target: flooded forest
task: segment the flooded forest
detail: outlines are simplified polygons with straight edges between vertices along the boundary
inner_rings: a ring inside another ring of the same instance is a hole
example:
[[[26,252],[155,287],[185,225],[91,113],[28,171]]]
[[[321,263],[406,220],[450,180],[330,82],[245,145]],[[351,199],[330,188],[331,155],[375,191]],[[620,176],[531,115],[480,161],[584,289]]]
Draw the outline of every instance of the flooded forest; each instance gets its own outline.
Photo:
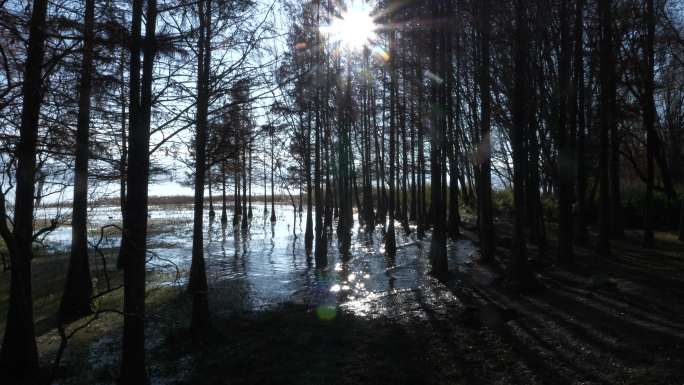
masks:
[[[684,2],[675,0],[0,0],[0,385],[355,384],[574,384],[675,385],[684,379]]]

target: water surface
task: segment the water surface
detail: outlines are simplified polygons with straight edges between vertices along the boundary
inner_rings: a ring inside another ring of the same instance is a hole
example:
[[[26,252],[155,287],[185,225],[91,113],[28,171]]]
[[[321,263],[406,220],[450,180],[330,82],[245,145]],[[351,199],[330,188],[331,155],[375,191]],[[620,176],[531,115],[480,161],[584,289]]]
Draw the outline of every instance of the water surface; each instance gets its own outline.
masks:
[[[232,226],[233,211],[228,210],[228,226],[223,226],[219,220],[220,212],[212,220],[205,211],[205,256],[213,310],[218,313],[226,313],[264,309],[286,302],[302,303],[319,309],[323,318],[330,309],[341,306],[359,315],[370,317],[400,315],[425,302],[439,311],[440,305],[450,306],[457,302],[451,293],[427,273],[430,269],[427,253],[429,241],[417,240],[414,227],[407,235],[397,223],[397,254],[393,259],[384,256],[381,226],[370,235],[360,229],[356,215],[352,235],[352,246],[349,258],[344,261],[338,251],[334,228],[329,230],[328,265],[322,269],[315,267],[312,256],[307,256],[304,247],[305,212],[300,214],[290,206],[280,205],[275,206],[277,221],[271,224],[269,213],[260,205],[253,207],[253,216],[247,229]],[[190,266],[192,243],[192,205],[151,206],[149,213],[148,262],[148,284],[185,285]],[[119,207],[114,206],[93,207],[89,213],[89,242],[102,248],[116,248],[120,242],[120,234],[117,229],[109,227],[101,239],[101,227],[121,224]],[[468,266],[476,250],[472,242],[465,238],[448,243],[450,269]],[[71,235],[69,226],[65,225],[45,237],[44,244],[53,249],[68,249]],[[58,214],[69,215],[51,207],[38,213],[38,219],[48,219]],[[91,258],[97,257],[93,249]]]

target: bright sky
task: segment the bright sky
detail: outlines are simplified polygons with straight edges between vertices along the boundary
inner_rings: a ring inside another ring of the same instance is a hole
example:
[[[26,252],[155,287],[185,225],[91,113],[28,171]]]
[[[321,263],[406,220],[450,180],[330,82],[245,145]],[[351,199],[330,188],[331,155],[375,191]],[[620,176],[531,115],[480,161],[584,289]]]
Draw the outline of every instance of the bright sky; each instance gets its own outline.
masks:
[[[329,37],[333,43],[340,44],[343,48],[351,50],[359,50],[365,45],[373,42],[377,37],[375,30],[376,28],[373,19],[370,15],[372,8],[372,2],[368,3],[362,0],[352,0],[347,2],[347,10],[341,13],[339,18],[335,18],[329,26],[320,27],[322,32],[329,35]],[[162,181],[150,184],[149,189],[149,195],[155,196],[193,195],[193,188],[171,181]],[[287,22],[283,24],[278,23],[279,28],[288,28]],[[256,184],[262,184],[257,181]],[[285,49],[284,45],[281,49]]]
[[[346,49],[355,50],[359,50],[371,43],[377,38],[376,32],[376,25],[371,14],[372,8],[363,1],[351,1],[348,6],[347,10],[342,12],[339,17],[334,19],[330,25],[321,27],[321,33],[328,35],[332,43],[339,44]]]

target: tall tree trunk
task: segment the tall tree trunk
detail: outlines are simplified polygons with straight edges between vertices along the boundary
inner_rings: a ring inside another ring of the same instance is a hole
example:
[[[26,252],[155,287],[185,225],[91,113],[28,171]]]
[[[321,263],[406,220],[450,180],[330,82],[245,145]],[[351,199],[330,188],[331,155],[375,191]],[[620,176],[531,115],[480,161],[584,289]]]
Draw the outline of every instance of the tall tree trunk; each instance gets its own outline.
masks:
[[[418,168],[419,172],[418,189],[418,204],[417,215],[418,219],[417,228],[417,235],[420,240],[424,237],[427,225],[426,200],[425,160],[424,141],[423,109],[423,104],[424,86],[422,81],[417,84],[417,110],[418,150]],[[416,77],[420,79],[424,76],[422,72],[422,63],[419,56],[416,67]]]
[[[242,230],[247,230],[249,226],[248,209],[247,177],[249,171],[247,167],[247,148],[251,139],[249,137],[249,133],[247,133],[247,141],[241,150],[242,152],[242,170],[243,168],[242,177],[242,211],[241,226]],[[247,128],[249,127],[247,122],[246,124]]]
[[[385,79],[385,71],[383,71],[381,83],[382,83],[382,93],[380,99],[382,102],[382,110],[381,114],[382,118],[382,123],[380,127],[378,138],[379,144],[378,156],[379,158],[378,164],[380,173],[381,199],[379,199],[379,220],[383,226],[383,233],[386,233],[387,229],[387,218],[389,202],[388,189],[386,186],[387,178],[387,164],[385,160],[385,155],[387,152],[386,140],[385,140],[387,128],[386,109],[386,91],[387,87]],[[375,120],[376,112],[374,103],[373,108],[373,115]],[[377,119],[375,122],[376,129],[377,131]]]
[[[311,113],[307,111],[307,121],[306,144],[305,163],[307,198],[307,206],[305,236],[305,248],[307,256],[310,256],[313,249],[313,216],[312,218],[313,194],[311,172]]]
[[[126,222],[125,218],[126,214],[126,206],[125,202],[126,198],[128,149],[128,141],[126,125],[126,119],[128,119],[129,131],[132,126],[139,103],[139,88],[135,90],[136,100],[134,110],[129,109],[128,115],[126,115],[126,104],[129,103],[132,109],[134,106],[130,100],[127,101],[125,95],[125,87],[126,56],[125,54],[126,48],[122,46],[120,59],[121,103],[121,142],[121,149],[119,169],[120,173],[120,205],[122,221],[122,235],[125,231],[124,226]],[[124,264],[122,256],[123,246],[123,234],[122,237],[116,262],[117,270],[123,270]],[[128,37],[124,31],[120,37],[124,42]],[[134,92],[129,89],[129,98]],[[139,87],[139,71],[138,72],[137,85]],[[129,78],[129,85],[133,83]],[[131,44],[129,42],[129,49]]]
[[[527,60],[529,56],[528,39],[528,27],[527,8],[525,0],[515,0],[515,21],[516,25],[514,59],[514,90],[512,112],[512,118],[513,122],[511,135],[513,159],[513,191],[514,197],[513,256],[510,266],[511,279],[521,288],[527,288],[533,283],[533,277],[527,263],[526,248],[526,242],[524,233],[525,209],[525,161],[527,157],[523,143],[524,139],[524,133],[528,126],[528,111],[533,109],[528,104],[529,77],[528,73],[529,65]]]
[[[606,257],[610,252],[610,245],[609,241],[611,213],[610,207],[609,163],[609,134],[614,123],[613,108],[615,93],[614,84],[611,80],[614,76],[613,44],[611,0],[599,0],[600,45],[599,51],[600,59],[600,86],[601,90],[600,111],[601,126],[600,133],[599,180],[600,190],[599,213],[599,230],[597,250],[600,255]]]
[[[481,137],[478,151],[479,173],[479,233],[480,249],[483,263],[493,261],[495,250],[495,241],[493,220],[491,174],[491,139],[490,135],[491,123],[490,61],[490,0],[482,0],[480,6],[480,16],[479,14],[481,51],[480,68],[481,118]]]
[[[315,160],[314,174],[315,184],[316,209],[315,244],[315,259],[317,267],[322,268],[327,267],[327,242],[325,229],[323,227],[323,222],[324,206],[321,185],[322,181],[321,174],[321,150],[320,146],[321,138],[320,109],[320,101],[317,101],[316,117]]]
[[[527,182],[526,186],[527,198],[527,220],[530,230],[530,241],[536,243],[542,254],[546,245],[546,236],[540,189],[541,184],[540,167],[540,142],[542,141],[540,128],[541,112],[546,109],[546,98],[544,94],[544,72],[542,64],[544,37],[547,33],[546,2],[538,1],[535,22],[535,48],[533,57],[537,59],[532,61],[528,73],[537,75],[530,79],[533,91],[530,96],[532,105],[538,107],[531,109],[527,116],[528,124],[528,129],[525,137],[529,155],[527,163]]]
[[[365,177],[364,182],[364,198],[365,224],[367,233],[371,234],[375,226],[375,215],[373,201],[373,192],[371,158],[372,154],[371,147],[371,105],[374,101],[371,98],[371,83],[367,77],[364,79],[363,96],[363,102],[364,112],[363,123],[364,121],[363,130],[364,154],[363,168]],[[364,49],[364,70],[369,71],[369,49]]]
[[[208,186],[207,185],[208,192],[209,198],[208,196],[209,202],[209,218],[213,220],[214,216],[215,218],[215,213],[213,201],[212,186],[213,182],[211,170],[211,161],[207,160],[206,173],[207,182]]]
[[[610,195],[610,232],[613,237],[621,238],[624,234],[623,213],[621,200],[620,161],[620,156],[619,152],[620,144],[620,137],[618,131],[616,90],[617,84],[617,75],[615,70],[616,60],[616,52],[615,43],[611,43],[610,60],[612,65],[609,77],[609,98],[611,114],[611,120],[609,129],[610,133],[610,161],[609,165]],[[611,41],[615,41],[614,30],[610,26]]]
[[[447,141],[447,155],[449,163],[449,188],[448,221],[447,232],[451,238],[455,238],[459,236],[460,216],[459,210],[458,163],[459,162],[458,155],[459,151],[458,146],[458,132],[461,126],[460,113],[460,51],[459,51],[461,31],[459,30],[455,37],[456,42],[455,71],[451,64],[452,50],[452,39],[450,35],[446,40],[446,52],[445,56],[447,60],[445,73],[447,85],[446,91],[447,105],[448,133],[449,137]],[[453,99],[454,77],[456,81],[456,102],[455,107]],[[453,11],[447,9],[447,13],[450,17]]]
[[[374,88],[371,88],[371,114],[373,118],[375,152],[376,154],[376,160],[375,164],[376,168],[376,192],[378,204],[377,203],[378,208],[376,217],[377,221],[381,223],[383,227],[383,231],[385,231],[386,219],[386,201],[385,178],[384,149],[384,113],[383,116],[383,124],[381,128],[378,124],[377,119],[376,102]],[[384,90],[383,92],[383,100],[384,98]]]
[[[263,189],[264,187],[263,194],[264,211],[264,216],[265,218],[268,213],[268,209],[267,188],[268,182],[267,163],[265,158],[267,153],[266,145],[266,141],[264,139],[264,144],[263,149],[264,159],[262,163],[263,165]]]
[[[333,161],[331,159],[330,146],[331,148],[331,119],[328,111],[324,110],[323,113],[324,121],[322,142],[323,150],[325,178],[324,213],[324,227],[327,231],[332,228],[333,217],[336,206],[334,201],[333,188],[334,180],[331,179]],[[329,68],[326,72],[326,79],[328,78]],[[330,84],[330,80],[326,80],[326,84]],[[330,87],[326,87],[326,89],[330,89]],[[334,157],[335,153],[331,155]]]
[[[14,382],[30,384],[38,381],[38,355],[35,337],[31,277],[31,268],[33,233],[33,219],[36,165],[36,146],[42,94],[41,72],[44,55],[45,29],[48,0],[36,0],[33,4],[33,8],[29,26],[29,38],[22,90],[23,98],[19,141],[15,155],[17,162],[14,216],[14,225],[12,231],[12,245],[8,245],[11,267],[9,301],[4,338],[0,353],[0,377],[6,376],[9,383]]]
[[[207,168],[206,146],[207,142],[209,91],[209,75],[211,59],[211,0],[199,0],[198,5],[199,32],[198,47],[198,65],[196,126],[195,149],[195,168],[193,226],[192,257],[188,289],[192,295],[193,303],[191,322],[191,330],[194,335],[200,335],[206,332],[209,326],[209,313],[207,293],[207,280],[204,256],[203,221],[205,172]]]
[[[654,240],[652,211],[653,201],[654,165],[656,133],[654,125],[655,117],[654,86],[654,78],[655,58],[654,49],[656,17],[654,7],[654,0],[647,0],[645,5],[646,11],[645,18],[647,31],[644,50],[645,53],[643,73],[645,77],[644,85],[643,106],[643,117],[644,125],[647,135],[647,171],[646,194],[644,208],[644,237],[643,241],[645,247],[654,247]]]
[[[85,4],[84,29],[83,31],[84,41],[81,78],[79,88],[79,108],[77,121],[76,150],[73,202],[72,207],[72,240],[70,257],[64,292],[60,303],[59,316],[60,323],[74,320],[90,313],[91,309],[92,284],[88,256],[87,231],[88,168],[91,82],[93,66],[94,24],[95,0],[87,0]]]
[[[271,134],[271,152],[270,156],[271,162],[270,184],[271,188],[271,215],[270,220],[273,224],[277,220],[275,212],[275,206],[274,199],[275,201],[274,190],[274,167],[275,169],[274,162],[274,131]]]
[[[155,28],[157,12],[156,0],[147,0],[146,33],[143,53],[144,57],[142,81],[140,83],[140,63],[142,0],[136,0],[133,4],[133,29],[131,37],[131,106],[129,110],[134,111],[133,102],[139,102],[135,107],[134,124],[130,126],[129,145],[129,165],[127,173],[128,187],[124,228],[122,257],[124,261],[124,326],[122,342],[121,383],[136,385],[148,384],[145,360],[145,272],[148,204],[150,116],[151,118],[153,65],[155,54]]]
[[[575,155],[576,173],[576,200],[574,238],[578,244],[586,244],[588,236],[586,213],[586,188],[585,153],[585,107],[584,62],[583,58],[584,54],[583,42],[584,22],[584,0],[576,0],[574,36],[575,40],[574,53],[574,82],[573,80],[574,92],[570,94],[574,99],[571,104],[572,112],[570,117],[574,124],[570,123],[575,127],[576,135],[576,150]]]
[[[247,216],[250,221],[253,217],[252,202],[252,143],[251,132],[250,134],[250,139],[247,147],[248,157],[248,165],[247,169],[248,177],[247,175],[248,181],[247,180],[248,191],[247,195],[248,203],[248,212]],[[301,198],[300,200],[300,212],[301,210]]]
[[[415,135],[418,124],[417,123],[414,111],[415,102],[411,101],[411,111],[410,115],[411,117],[410,138],[411,182],[410,219],[412,221],[417,221],[418,216],[417,212],[418,206],[417,207],[418,197],[417,187],[416,158],[416,140]]]
[[[125,211],[126,185],[127,154],[128,152],[127,144],[128,140],[127,135],[127,127],[126,123],[127,117],[126,109],[127,101],[125,94],[126,88],[125,80],[126,64],[126,50],[123,46],[121,49],[120,62],[120,76],[121,88],[120,92],[121,114],[121,150],[119,163],[120,181],[120,207],[122,218]],[[117,257],[117,269],[121,270],[123,267],[122,261],[119,254]],[[119,251],[120,253],[121,248],[120,246]]]
[[[235,160],[234,158],[235,168],[233,177],[234,179],[234,206],[233,227],[235,228],[240,223],[241,209],[240,186],[240,168],[241,163],[240,158],[240,152],[239,150],[241,141],[240,137],[241,133],[240,126],[240,120],[238,116],[233,117],[233,123],[236,141],[235,148]],[[234,114],[239,116],[239,113]]]
[[[406,129],[407,131],[406,116],[407,94],[407,64],[402,60],[402,93],[401,100],[402,100],[399,118],[400,118],[400,124],[402,167],[402,185],[400,197],[401,197],[401,222],[405,232],[410,232],[408,217],[408,181],[407,179],[408,163],[407,151],[408,153]]]
[[[226,160],[222,158],[221,163],[221,171],[222,193],[222,205],[221,222],[224,227],[227,223],[227,219],[226,184]]]
[[[558,258],[561,263],[568,264],[573,263],[572,206],[572,197],[575,163],[573,150],[570,144],[571,139],[568,133],[570,126],[568,113],[574,109],[568,107],[570,82],[571,48],[568,1],[560,1],[561,52],[560,59],[558,96],[559,94],[558,127],[558,167],[559,191],[558,208],[559,212],[558,251]]]
[[[340,102],[338,105],[339,116],[338,120],[339,128],[338,148],[339,160],[337,164],[338,168],[338,189],[340,212],[337,230],[340,253],[344,261],[349,258],[349,252],[351,245],[352,209],[352,199],[350,167],[351,160],[349,156],[350,152],[350,141],[351,109],[351,64],[349,64],[347,71],[347,80],[344,92],[344,97],[342,91],[338,91],[338,99]]]
[[[395,189],[394,185],[395,179],[395,165],[396,117],[396,73],[395,73],[397,57],[396,56],[396,40],[395,31],[389,31],[389,53],[390,57],[389,62],[390,90],[390,121],[389,144],[389,177],[388,181],[389,191],[389,199],[388,212],[389,216],[388,229],[385,238],[385,252],[387,256],[394,257],[396,253],[395,227],[394,223],[395,217]]]
[[[314,251],[316,267],[324,269],[327,265],[327,244],[326,233],[323,228],[323,215],[324,211],[321,187],[321,137],[322,133],[321,110],[322,106],[321,97],[321,87],[317,85],[315,89],[315,144],[314,148],[315,154],[314,177],[315,193],[316,202],[315,205],[316,212],[315,225],[315,251]],[[321,44],[320,33],[316,33],[316,41],[315,62],[318,68],[322,67]],[[316,24],[320,27],[320,0],[316,0]],[[314,76],[321,77],[319,68]]]
[[[443,198],[444,198],[442,186],[443,181],[442,174],[442,152],[444,144],[445,122],[445,113],[439,106],[443,106],[446,99],[443,81],[431,79],[430,96],[432,109],[431,114],[431,127],[430,134],[431,138],[430,149],[431,191],[431,209],[433,228],[430,249],[431,274],[442,275],[447,274],[448,268],[446,242],[446,215]],[[436,27],[433,27],[433,45],[431,61],[431,73],[446,76],[443,57],[445,53],[444,47],[446,42],[445,33]],[[432,7],[433,17],[438,18],[441,12],[438,1],[432,0]]]

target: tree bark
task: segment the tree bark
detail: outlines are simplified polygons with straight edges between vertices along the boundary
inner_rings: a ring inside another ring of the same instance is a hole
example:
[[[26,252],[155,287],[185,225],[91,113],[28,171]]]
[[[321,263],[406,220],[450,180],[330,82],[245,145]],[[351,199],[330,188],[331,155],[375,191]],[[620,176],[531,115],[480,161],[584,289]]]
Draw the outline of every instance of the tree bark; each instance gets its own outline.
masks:
[[[442,169],[442,152],[444,145],[445,121],[446,117],[444,112],[439,106],[443,106],[446,99],[444,82],[432,78],[430,89],[431,107],[431,127],[430,134],[431,138],[430,149],[431,189],[431,210],[433,227],[430,250],[431,273],[443,277],[448,271],[448,265],[446,243],[446,215],[444,204]],[[446,76],[444,62],[445,52],[444,48],[446,41],[444,32],[433,26],[433,45],[431,61],[431,73]],[[433,17],[438,18],[441,11],[437,0],[432,0],[432,7]]]
[[[351,115],[351,64],[348,64],[347,73],[347,81],[344,90],[338,91],[338,110],[339,114],[338,123],[339,127],[338,150],[339,157],[338,168],[338,185],[339,207],[340,212],[337,230],[340,254],[345,262],[350,256],[349,252],[351,245],[351,229],[353,220],[352,215],[352,185],[350,169],[351,162],[350,153],[351,147],[350,129],[352,116]]]
[[[389,31],[389,54],[390,98],[390,120],[389,143],[389,177],[388,181],[389,193],[388,216],[389,218],[385,240],[385,252],[387,256],[394,257],[396,253],[395,227],[394,223],[395,217],[395,165],[396,119],[396,75],[395,70],[397,58],[396,55],[396,40],[395,31]]]
[[[526,249],[526,242],[524,233],[525,209],[525,162],[527,155],[523,144],[524,132],[528,126],[528,110],[532,110],[528,104],[528,70],[529,66],[527,59],[529,55],[528,40],[527,9],[525,0],[515,0],[515,20],[516,25],[514,59],[514,90],[512,112],[513,122],[511,136],[514,168],[513,173],[514,212],[513,257],[510,266],[510,275],[513,282],[521,288],[529,288],[533,282],[533,278],[527,262]]]
[[[274,190],[274,145],[275,145],[274,140],[274,132],[271,132],[271,152],[270,157],[271,163],[270,172],[271,170],[270,176],[271,198],[271,215],[270,220],[273,224],[277,220],[275,212],[275,206],[274,199],[275,201]]]
[[[568,3],[567,1],[560,1],[561,52],[559,74],[558,144],[558,169],[559,191],[558,208],[559,212],[558,251],[558,261],[564,264],[569,264],[573,263],[572,206],[572,197],[575,161],[569,133],[570,127],[568,115],[572,110],[569,106],[569,101],[571,50]]]
[[[126,188],[126,175],[128,150],[127,145],[128,140],[127,135],[127,130],[126,119],[127,121],[126,107],[127,101],[125,95],[125,87],[126,57],[125,53],[127,48],[123,47],[121,48],[120,63],[120,71],[121,93],[120,97],[121,109],[121,150],[119,163],[120,181],[120,208],[122,216],[122,220],[125,210]],[[117,257],[117,269],[121,270],[124,267],[119,253]]]
[[[600,190],[599,205],[599,229],[597,251],[601,256],[606,257],[610,254],[610,245],[609,241],[611,213],[610,207],[609,162],[609,134],[613,123],[613,102],[615,95],[614,85],[612,81],[614,69],[613,48],[611,0],[599,0],[600,43],[599,53],[600,57],[600,86],[601,90],[600,113],[600,141],[599,164],[599,185]]]
[[[618,131],[616,90],[617,84],[617,75],[615,70],[616,60],[616,52],[615,43],[611,43],[610,56],[609,58],[612,65],[608,78],[609,97],[611,116],[609,130],[610,138],[609,142],[610,148],[609,172],[610,192],[610,233],[612,237],[621,238],[624,234],[624,229],[621,197],[620,154],[620,137]],[[615,41],[614,30],[611,25],[606,27],[610,29],[610,42]],[[611,16],[611,24],[613,16]]]
[[[0,353],[0,377],[6,377],[9,383],[34,383],[38,381],[38,355],[35,337],[31,277],[31,266],[33,237],[34,179],[36,172],[36,146],[42,94],[41,72],[44,55],[45,29],[48,0],[36,0],[33,4],[32,14],[29,24],[29,38],[27,56],[24,73],[22,112],[21,116],[20,137],[15,156],[17,161],[14,220],[12,232],[12,246],[8,245],[11,267],[9,301],[4,338]]]
[[[148,383],[145,358],[145,274],[148,204],[150,118],[151,118],[153,68],[156,41],[155,30],[157,11],[157,0],[147,0],[146,29],[142,82],[139,75],[140,67],[142,0],[134,0],[133,9],[131,44],[131,71],[130,79],[132,124],[130,128],[129,143],[129,166],[127,171],[128,189],[122,246],[122,256],[124,267],[124,321],[120,378],[120,384],[143,385]]]
[[[479,236],[481,259],[485,263],[493,261],[495,250],[495,241],[493,220],[491,174],[491,140],[490,136],[491,122],[490,62],[490,0],[482,0],[479,14],[481,54],[480,64],[481,122],[481,136],[478,150],[479,174]]]
[[[313,194],[311,172],[311,113],[307,112],[307,119],[306,144],[305,163],[307,200],[306,215],[305,242],[305,248],[307,256],[310,256],[313,249],[313,216],[312,218]]]
[[[577,243],[583,245],[587,243],[588,235],[586,213],[586,190],[585,143],[586,134],[585,121],[584,62],[583,58],[584,54],[583,44],[584,20],[584,0],[577,0],[575,6],[575,29],[574,64],[574,89],[572,106],[574,109],[571,115],[571,119],[574,119],[576,130],[576,152],[575,156],[576,164],[576,200],[574,238]]]
[[[64,292],[61,300],[58,319],[60,323],[71,321],[91,313],[91,298],[93,289],[90,272],[88,253],[87,231],[88,169],[89,148],[90,102],[93,64],[94,24],[95,0],[86,0],[85,5],[84,28],[83,32],[84,40],[81,78],[79,88],[79,108],[77,120],[76,147],[74,186],[72,209],[72,239],[70,257]]]
[[[209,198],[208,196],[209,202],[209,217],[212,221],[215,216],[215,211],[213,201],[213,191],[212,186],[213,182],[211,170],[211,165],[209,164],[206,168],[206,178],[208,186],[207,185],[208,192]]]
[[[321,93],[320,86],[317,85],[315,91],[315,143],[314,148],[315,154],[314,175],[315,197],[315,249],[314,253],[316,268],[325,268],[327,265],[327,244],[326,233],[323,227],[323,223],[324,205],[321,188],[321,137],[322,133],[321,110]],[[316,34],[316,42],[315,63],[317,67],[315,76],[321,78],[320,69],[322,62],[320,47],[320,33]],[[316,24],[320,27],[320,0],[317,0],[316,5],[317,19]]]
[[[196,115],[195,159],[195,166],[192,255],[189,283],[188,287],[193,300],[191,323],[191,332],[197,336],[205,334],[210,325],[207,292],[207,280],[204,256],[203,221],[205,173],[207,166],[206,146],[207,140],[209,89],[209,75],[211,59],[211,0],[199,0],[198,5],[199,31],[198,48],[197,108]]]
[[[449,179],[448,220],[447,231],[450,237],[454,238],[458,237],[460,233],[459,228],[460,224],[458,175],[459,171],[459,147],[458,143],[459,131],[461,126],[460,113],[460,52],[459,48],[461,32],[459,30],[455,37],[456,41],[455,70],[451,64],[452,50],[452,36],[447,36],[445,50],[446,66],[445,73],[447,85],[446,91],[447,105],[448,136],[446,153],[449,164]],[[456,102],[454,107],[453,93],[454,91],[453,83],[456,78]],[[447,10],[447,15],[452,16],[453,11]]]
[[[224,158],[221,162],[221,171],[222,193],[222,204],[221,211],[222,209],[221,218],[221,224],[225,227],[227,223],[227,213],[226,190],[226,161]]]
[[[652,210],[653,201],[654,169],[655,146],[656,134],[654,125],[655,117],[654,86],[654,76],[655,58],[654,49],[656,17],[654,7],[654,0],[647,0],[645,5],[646,11],[645,18],[647,31],[646,35],[644,51],[645,52],[643,74],[645,76],[643,102],[643,115],[644,127],[647,134],[647,171],[646,194],[644,208],[644,237],[643,241],[645,247],[654,247],[654,240]]]

